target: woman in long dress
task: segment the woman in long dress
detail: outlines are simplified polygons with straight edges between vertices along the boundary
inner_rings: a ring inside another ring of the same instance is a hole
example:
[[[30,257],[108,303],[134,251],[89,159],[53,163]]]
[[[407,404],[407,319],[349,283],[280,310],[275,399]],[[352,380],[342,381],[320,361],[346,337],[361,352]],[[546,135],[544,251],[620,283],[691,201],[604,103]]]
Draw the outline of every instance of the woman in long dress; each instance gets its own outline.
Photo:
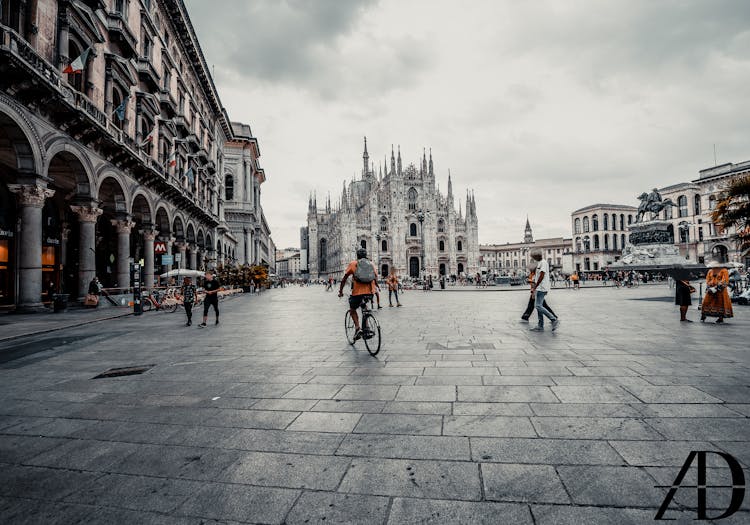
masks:
[[[707,317],[717,317],[716,323],[723,323],[725,318],[729,318],[733,317],[733,313],[731,301],[728,290],[729,280],[728,270],[719,263],[715,261],[708,264],[709,269],[706,278],[706,282],[707,290],[702,303],[701,310],[701,321],[704,322]]]

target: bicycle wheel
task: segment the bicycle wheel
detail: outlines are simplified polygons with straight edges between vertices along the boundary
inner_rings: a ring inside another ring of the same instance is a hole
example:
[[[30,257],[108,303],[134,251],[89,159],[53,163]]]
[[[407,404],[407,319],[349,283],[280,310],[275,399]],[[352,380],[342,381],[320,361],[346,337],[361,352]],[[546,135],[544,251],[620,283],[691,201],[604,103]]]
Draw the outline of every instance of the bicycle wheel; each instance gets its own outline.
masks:
[[[354,337],[356,330],[353,319],[351,316],[350,311],[347,310],[345,314],[345,332],[347,341],[350,345],[354,345],[355,341],[354,342]]]
[[[147,312],[151,310],[153,305],[149,299],[143,298],[141,302],[143,312]]]
[[[363,338],[368,351],[373,357],[379,353],[381,345],[381,333],[379,324],[376,318],[373,314],[368,312],[363,317],[362,328],[363,326]]]
[[[178,303],[176,299],[171,299],[172,302],[168,303],[164,305],[165,310],[171,313],[175,312],[179,307],[180,306],[179,301]]]

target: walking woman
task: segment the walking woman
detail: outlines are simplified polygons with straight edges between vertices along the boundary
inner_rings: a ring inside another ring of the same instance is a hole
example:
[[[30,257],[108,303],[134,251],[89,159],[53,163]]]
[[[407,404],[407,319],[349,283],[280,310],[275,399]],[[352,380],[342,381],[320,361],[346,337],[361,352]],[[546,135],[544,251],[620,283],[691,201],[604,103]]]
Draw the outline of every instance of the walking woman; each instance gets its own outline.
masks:
[[[675,304],[679,306],[680,314],[680,322],[686,322],[690,323],[694,322],[686,318],[686,314],[692,303],[691,299],[691,295],[695,290],[690,284],[688,279],[675,279]]]
[[[392,295],[395,295],[397,305],[395,306],[400,307],[402,306],[399,300],[398,293],[400,284],[397,276],[395,268],[392,267],[389,275],[386,281],[387,286],[388,284],[389,298],[389,307],[393,307]]]
[[[706,278],[706,283],[707,289],[701,307],[701,322],[705,321],[706,317],[717,317],[716,323],[720,324],[724,322],[724,318],[729,318],[733,317],[733,313],[731,301],[728,291],[729,279],[728,269],[721,263],[715,260],[708,264],[709,269]]]
[[[183,300],[183,304],[187,318],[186,326],[192,326],[192,308],[195,302],[196,294],[196,287],[193,285],[190,277],[185,277],[183,283],[181,292]]]

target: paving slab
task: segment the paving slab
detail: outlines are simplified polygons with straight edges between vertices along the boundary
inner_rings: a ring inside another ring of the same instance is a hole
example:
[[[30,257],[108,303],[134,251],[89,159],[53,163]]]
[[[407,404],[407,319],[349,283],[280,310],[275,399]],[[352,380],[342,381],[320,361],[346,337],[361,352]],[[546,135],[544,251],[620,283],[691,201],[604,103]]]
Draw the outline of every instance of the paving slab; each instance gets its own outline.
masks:
[[[463,524],[494,525],[498,523],[511,523],[521,525],[530,525],[534,523],[527,505],[520,504],[485,502],[468,502],[449,500],[441,500],[402,498],[395,498],[392,506],[388,523],[394,525],[405,523],[413,523],[441,525]]]

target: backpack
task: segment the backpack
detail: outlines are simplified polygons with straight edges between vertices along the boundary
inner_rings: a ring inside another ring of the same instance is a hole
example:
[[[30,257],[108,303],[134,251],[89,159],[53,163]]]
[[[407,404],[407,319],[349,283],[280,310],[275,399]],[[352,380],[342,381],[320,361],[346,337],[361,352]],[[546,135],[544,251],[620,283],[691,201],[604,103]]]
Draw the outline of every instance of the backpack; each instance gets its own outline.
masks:
[[[357,267],[352,277],[359,283],[367,284],[372,283],[375,279],[375,271],[373,266],[371,262],[366,258],[362,258],[357,261]]]

